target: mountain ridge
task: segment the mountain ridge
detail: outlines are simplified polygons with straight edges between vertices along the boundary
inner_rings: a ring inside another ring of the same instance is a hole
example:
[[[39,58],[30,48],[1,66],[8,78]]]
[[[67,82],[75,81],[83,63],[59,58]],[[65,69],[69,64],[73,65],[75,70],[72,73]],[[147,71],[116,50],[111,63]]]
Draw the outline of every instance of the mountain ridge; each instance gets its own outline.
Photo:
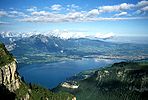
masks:
[[[52,36],[46,36],[42,34],[39,35],[35,35],[28,37],[21,38],[17,38],[15,37],[13,41],[12,37],[10,38],[4,38],[0,39],[0,41],[5,43],[8,50],[12,53],[20,60],[26,60],[23,58],[26,58],[30,60],[29,61],[33,60],[29,58],[35,58],[38,56],[34,56],[37,54],[42,56],[38,58],[44,57],[45,58],[49,57],[46,55],[55,56],[63,56],[68,58],[75,57],[81,58],[86,57],[93,57],[104,56],[108,56],[108,58],[113,58],[113,57],[118,59],[120,58],[128,60],[130,60],[143,59],[148,58],[148,44],[141,44],[121,43],[117,43],[109,42],[97,39],[96,40],[87,38],[78,38],[62,39],[58,37]],[[138,56],[136,55],[139,54]]]

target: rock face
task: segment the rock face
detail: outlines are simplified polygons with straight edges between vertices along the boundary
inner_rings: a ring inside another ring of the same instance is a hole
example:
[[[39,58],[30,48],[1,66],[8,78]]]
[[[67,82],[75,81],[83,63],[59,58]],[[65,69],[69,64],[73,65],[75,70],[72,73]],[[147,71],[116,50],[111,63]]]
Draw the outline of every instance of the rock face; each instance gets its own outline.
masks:
[[[61,84],[61,86],[67,88],[76,89],[80,86],[78,85],[77,84],[77,83],[73,81],[69,82],[71,81],[67,82],[65,82]]]
[[[16,68],[17,66],[17,65],[15,60],[10,63],[1,67],[0,70],[0,85],[4,85],[10,92],[15,93],[16,90],[22,88],[20,87],[22,82],[21,83],[21,79],[17,72]],[[28,92],[25,93],[27,94],[19,98],[21,100],[29,100],[30,98],[30,96]]]
[[[49,90],[36,85],[28,84],[21,80],[20,76],[18,75],[17,68],[16,60],[13,58],[12,54],[9,53],[4,45],[0,43],[0,100],[76,100],[76,99],[72,94],[66,93],[54,93],[50,91]]]
[[[75,98],[74,96],[72,100],[76,100],[76,96]]]
[[[19,89],[20,89],[22,82],[20,76],[19,77],[18,73],[16,69],[17,69],[16,59],[14,58],[13,57],[7,50],[5,46],[5,45],[0,43],[0,90],[1,88],[0,95],[1,95],[0,99],[4,99],[4,100],[9,96],[10,96],[11,99],[12,95],[9,95],[10,93],[14,94],[14,98],[15,98],[17,94],[14,93]],[[25,100],[29,100],[30,95],[29,97],[26,92],[26,97],[20,97],[19,99]],[[9,90],[7,92],[5,90]],[[8,94],[6,95],[6,92]],[[5,95],[7,96],[3,96]]]
[[[17,73],[16,70],[16,61],[12,61],[12,62],[8,64],[1,67],[0,70],[0,84],[2,84],[6,86],[9,90],[9,91],[13,92],[19,88],[20,86],[20,78]]]
[[[21,100],[29,100],[30,99],[30,95],[28,93],[24,96],[26,97],[22,97]]]

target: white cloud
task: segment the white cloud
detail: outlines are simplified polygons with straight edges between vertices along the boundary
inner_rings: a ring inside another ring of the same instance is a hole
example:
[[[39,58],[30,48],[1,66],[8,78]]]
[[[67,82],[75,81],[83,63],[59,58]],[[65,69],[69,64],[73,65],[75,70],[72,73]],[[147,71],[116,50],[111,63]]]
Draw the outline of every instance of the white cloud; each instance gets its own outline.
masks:
[[[127,12],[123,12],[119,13],[114,15],[116,17],[127,15]]]
[[[65,9],[68,11],[74,12],[75,11],[78,9],[80,9],[80,7],[74,4],[70,4],[72,5],[67,5]]]
[[[9,12],[8,17],[21,17],[19,16],[23,17],[27,17],[29,16],[25,14],[25,13],[17,11],[9,11],[8,14]]]
[[[38,16],[46,16],[50,14],[49,12],[43,11],[34,11],[36,12],[32,12],[31,15]]]
[[[140,10],[138,10],[134,12],[133,15],[138,15],[142,13],[142,11]]]
[[[138,1],[137,5],[134,5],[138,7],[144,6],[148,6],[148,1],[144,0],[139,2]]]
[[[74,19],[83,18],[84,14],[80,12],[72,12],[68,13],[65,17],[67,19]]]
[[[107,6],[103,6],[99,7],[99,11],[100,13],[107,12],[116,12],[121,11],[119,12],[126,10],[134,9],[138,9],[139,7],[148,6],[148,1],[144,0],[141,1],[136,4],[132,4],[124,3],[117,5]]]
[[[7,22],[0,21],[0,25],[9,25],[11,23]]]
[[[135,5],[135,7],[136,11],[132,14],[134,15],[145,15],[146,11],[148,11],[148,1],[144,0],[139,2]]]
[[[15,10],[5,11],[1,10],[0,13],[0,17],[6,16],[9,17],[15,17],[18,19],[16,20],[27,22],[48,22],[46,23],[50,22],[54,23],[63,22],[85,22],[102,21],[109,21],[126,20],[143,19],[148,19],[146,15],[146,17],[140,17],[141,14],[144,13],[148,10],[148,1],[141,1],[136,4],[132,4],[124,3],[116,5],[108,6],[102,6],[97,9],[91,9],[88,11],[80,11],[80,7],[74,4],[70,5],[66,5],[66,7],[65,8],[58,4],[52,5],[49,12],[46,8],[46,10],[38,10],[37,7],[32,7],[26,10],[29,12],[23,12]],[[104,13],[108,13],[108,12],[110,13],[109,16],[105,17],[101,17],[101,14]],[[129,14],[126,13],[128,12],[132,13],[130,17]],[[139,16],[139,17],[132,17],[132,15],[137,16]],[[119,16],[124,16],[127,15],[129,16],[123,17],[125,18]],[[66,8],[70,10],[66,12]],[[50,10],[52,9],[53,11]],[[61,11],[56,11],[59,10]],[[63,11],[64,9],[65,11]]]
[[[127,17],[123,18],[119,17],[113,18],[115,17],[105,17],[107,18],[101,17],[97,17],[93,15],[93,17],[91,16],[87,16],[91,13],[83,12],[72,12],[65,14],[53,13],[44,11],[40,11],[38,12],[34,12],[30,13],[33,15],[29,17],[25,17],[18,20],[20,21],[29,22],[50,22],[54,23],[63,22],[86,22],[101,21],[112,21],[123,20],[127,20],[142,19],[148,19],[148,17]],[[127,13],[125,12],[123,12],[116,15],[117,16],[126,15]],[[92,13],[91,14],[92,16]]]
[[[27,11],[32,12],[37,11],[37,7],[33,6],[35,7],[28,8]]]
[[[14,10],[12,11],[0,11],[0,17],[6,16],[7,17],[26,17],[29,16],[24,13],[25,12],[21,12]]]
[[[20,18],[19,21],[30,22],[46,22],[46,23],[50,22],[54,23],[63,22],[85,22],[102,21],[112,21],[123,20],[127,20],[144,19],[148,19],[147,17],[129,17],[129,16],[122,18],[124,17],[119,17],[121,16],[128,15],[126,11],[121,11],[124,10],[135,8],[133,7],[136,5],[132,4],[123,3],[119,5],[108,6],[104,6],[100,7],[99,11],[98,9],[93,9],[89,11],[75,11],[64,13],[65,14],[58,12],[59,13],[44,11],[35,11],[31,12],[31,16],[23,17],[25,18]],[[113,11],[120,12],[120,13],[115,14],[114,17],[99,17],[100,14],[104,12],[115,12]],[[59,8],[59,5],[52,5],[56,7],[55,8],[58,6]],[[145,10],[148,8],[143,8],[143,10]],[[71,6],[70,4],[69,7]],[[14,13],[16,13],[15,11]]]
[[[99,12],[100,14],[103,13],[111,12],[109,13],[116,12],[120,12],[118,16],[118,14],[113,15],[117,17],[122,16],[127,14],[122,12],[128,12],[130,10],[132,14],[129,16],[134,15],[134,16],[137,15],[135,16],[139,15],[139,16],[144,14],[145,12],[146,10],[147,12],[148,1],[144,0],[143,0],[141,1],[140,1],[136,4],[132,4],[124,3],[117,5],[107,6],[103,6],[99,7]]]
[[[91,16],[89,17],[99,15],[99,13],[98,9],[92,9],[92,10],[88,12],[87,16]]]
[[[104,34],[98,33],[97,33],[93,36],[96,38],[105,39],[109,39],[114,37],[115,35],[115,34],[111,32],[111,33]]]
[[[54,13],[44,11],[40,11],[38,12],[34,12],[30,13],[32,14],[32,16],[21,19],[20,20],[20,21],[33,22],[77,22],[81,20],[81,18],[82,20],[84,15],[85,17],[84,13],[80,12],[71,12],[66,14],[62,14]]]
[[[101,13],[105,12],[109,12],[120,11],[130,9],[135,6],[133,5],[135,4],[131,4],[123,3],[119,5],[107,6],[103,6],[99,7],[99,12]]]
[[[5,11],[0,11],[0,17],[5,16],[7,16],[9,14]]]
[[[144,7],[140,10],[144,11],[148,11],[148,6]]]
[[[58,4],[55,4],[51,6],[51,10],[53,10],[57,11],[62,9],[62,6]]]
[[[116,18],[112,17],[105,17],[107,18],[101,17],[96,16],[99,15],[98,10],[96,9],[94,9],[88,12],[83,11],[81,12],[70,12],[66,14],[55,13],[44,11],[36,11],[31,13],[32,16],[28,16],[23,18],[20,18],[19,21],[28,22],[46,22],[46,23],[50,22],[54,23],[63,22],[86,22],[101,21],[110,21],[125,20],[143,19],[147,19],[147,17],[128,17],[122,18],[118,16],[122,16],[128,14],[126,13],[128,12],[122,12],[118,14],[114,15],[116,16]]]
[[[105,17],[107,18],[101,17],[97,18],[87,18],[86,22],[87,21],[91,21],[89,22],[96,21],[114,21],[127,20],[139,20],[148,19],[148,17],[121,17],[123,18],[119,17],[114,18],[110,17],[110,18]]]

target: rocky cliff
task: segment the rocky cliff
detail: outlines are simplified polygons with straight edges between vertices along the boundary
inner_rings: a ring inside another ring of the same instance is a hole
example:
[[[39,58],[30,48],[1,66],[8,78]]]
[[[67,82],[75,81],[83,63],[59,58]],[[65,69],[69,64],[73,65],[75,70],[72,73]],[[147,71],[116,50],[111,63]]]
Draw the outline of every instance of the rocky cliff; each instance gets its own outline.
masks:
[[[0,43],[0,100],[76,100],[75,96],[72,95],[68,93],[54,93],[50,91],[49,90],[33,84],[27,84],[23,81],[21,79],[19,75],[18,74],[17,69],[17,65],[16,61],[13,57],[7,50],[4,45]]]
[[[0,84],[2,84],[6,86],[9,90],[9,91],[13,92],[19,88],[21,83],[20,80],[20,78],[17,73],[16,68],[16,61],[12,61],[12,62],[7,64],[7,65],[2,66],[0,69]]]

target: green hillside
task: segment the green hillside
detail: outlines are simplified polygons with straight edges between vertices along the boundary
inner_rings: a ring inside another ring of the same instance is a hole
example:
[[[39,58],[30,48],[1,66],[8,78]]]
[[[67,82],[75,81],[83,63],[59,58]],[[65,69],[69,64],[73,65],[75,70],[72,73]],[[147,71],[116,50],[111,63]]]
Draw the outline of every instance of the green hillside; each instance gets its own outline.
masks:
[[[0,66],[6,65],[8,63],[12,62],[14,60],[12,56],[7,50],[4,45],[5,44],[0,43]]]
[[[70,89],[59,86],[55,89],[53,90],[57,92],[60,91],[69,92],[75,95],[76,95],[77,100],[147,100],[148,96],[148,62],[122,62],[120,63],[116,63],[109,67],[100,69],[100,70],[95,71],[93,75],[90,77],[86,79],[81,79],[83,80],[78,81],[79,87],[78,89]]]

